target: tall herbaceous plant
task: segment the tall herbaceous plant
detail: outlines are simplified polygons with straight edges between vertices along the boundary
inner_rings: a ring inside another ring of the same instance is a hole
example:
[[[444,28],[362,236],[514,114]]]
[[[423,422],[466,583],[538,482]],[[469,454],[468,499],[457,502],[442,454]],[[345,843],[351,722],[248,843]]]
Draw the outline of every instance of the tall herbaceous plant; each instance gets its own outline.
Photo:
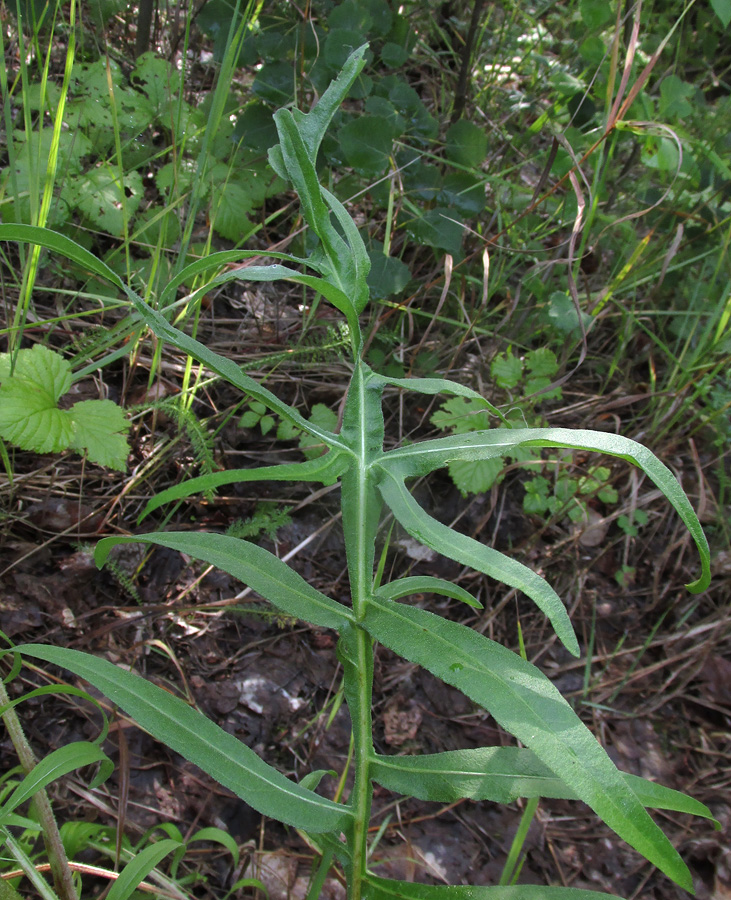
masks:
[[[353,729],[354,781],[347,802],[336,803],[318,794],[319,772],[296,784],[182,700],[107,661],[73,650],[30,644],[19,648],[21,653],[65,667],[96,686],[146,730],[210,774],[261,813],[306,832],[322,859],[311,883],[310,898],[316,898],[332,866],[344,872],[350,900],[392,898],[582,897],[591,893],[568,888],[428,886],[381,878],[369,871],[369,819],[374,783],[408,796],[448,803],[463,797],[504,803],[541,796],[581,799],[624,840],[683,888],[693,889],[689,870],[645,809],[655,807],[711,817],[706,807],[676,792],[619,771],[548,678],[526,659],[467,627],[408,604],[409,595],[426,591],[481,605],[464,589],[433,577],[403,578],[382,584],[376,576],[375,548],[379,525],[387,509],[415,541],[524,593],[538,605],[569,652],[578,657],[579,645],[562,600],[544,580],[527,567],[429,517],[410,493],[408,483],[454,461],[475,461],[503,457],[520,447],[553,447],[596,451],[620,457],[640,467],[664,493],[691,533],[701,556],[702,574],[688,589],[698,593],[709,583],[709,548],[693,509],[671,472],[643,446],[615,434],[556,428],[512,428],[476,391],[440,378],[387,378],[373,371],[362,360],[363,339],[358,319],[368,302],[368,256],[361,236],[342,204],[318,182],[315,162],[326,127],[364,65],[365,46],[351,55],[340,75],[308,114],[283,108],[274,115],[280,142],[270,153],[271,166],[298,192],[304,218],[320,243],[307,259],[271,252],[275,265],[231,268],[228,264],[256,254],[239,251],[215,253],[187,267],[163,291],[157,308],[165,310],[175,299],[178,286],[213,269],[216,273],[199,292],[232,280],[296,282],[318,292],[344,316],[352,354],[352,373],[339,434],[319,427],[241,371],[240,367],[184,334],[125,286],[110,269],[72,241],[48,230],[17,225],[0,225],[0,238],[38,243],[71,258],[112,282],[129,297],[137,316],[155,333],[327,447],[323,456],[303,462],[205,475],[161,493],[149,505],[146,513],[166,502],[234,481],[283,480],[341,484],[343,522],[352,604],[347,606],[318,591],[272,553],[247,541],[217,533],[166,532],[103,539],[95,556],[101,566],[115,544],[134,541],[172,548],[220,568],[245,583],[285,614],[339,633],[338,652]],[[519,742],[512,746],[410,757],[381,756],[374,750],[372,714],[373,653],[376,641],[433,673],[489,712]],[[387,386],[429,395],[444,394],[477,400],[503,421],[500,427],[427,441],[385,451],[382,394]]]

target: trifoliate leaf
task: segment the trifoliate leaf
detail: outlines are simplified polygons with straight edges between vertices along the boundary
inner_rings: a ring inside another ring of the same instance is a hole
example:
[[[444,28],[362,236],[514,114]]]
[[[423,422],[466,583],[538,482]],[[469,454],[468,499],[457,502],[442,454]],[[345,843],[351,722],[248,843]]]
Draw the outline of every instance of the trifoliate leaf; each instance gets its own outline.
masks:
[[[77,403],[68,411],[73,425],[73,438],[69,446],[81,454],[85,452],[91,462],[124,472],[129,449],[125,434],[129,424],[125,418],[123,410],[111,400],[88,400]]]

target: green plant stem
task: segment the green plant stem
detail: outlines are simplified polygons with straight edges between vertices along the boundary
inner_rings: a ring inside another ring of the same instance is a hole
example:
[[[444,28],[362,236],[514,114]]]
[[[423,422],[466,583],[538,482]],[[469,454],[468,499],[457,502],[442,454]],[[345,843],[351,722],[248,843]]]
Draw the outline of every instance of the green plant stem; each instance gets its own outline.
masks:
[[[61,838],[46,791],[41,789],[33,798],[33,804],[42,828],[42,833],[54,881],[55,888],[61,900],[78,900],[78,896]],[[36,760],[14,709],[10,708],[3,713],[2,717],[23,769],[27,775],[36,765]],[[6,706],[10,701],[4,683],[0,680],[0,706]]]

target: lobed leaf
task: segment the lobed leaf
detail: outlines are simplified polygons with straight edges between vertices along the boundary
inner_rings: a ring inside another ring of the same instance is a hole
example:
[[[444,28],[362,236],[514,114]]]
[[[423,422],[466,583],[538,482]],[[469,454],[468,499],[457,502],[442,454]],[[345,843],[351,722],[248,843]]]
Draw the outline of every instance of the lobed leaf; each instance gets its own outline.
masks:
[[[641,803],[595,738],[551,682],[534,666],[513,652],[470,629],[425,611],[372,597],[367,604],[363,625],[374,638],[409,661],[420,664],[487,710],[499,724],[524,744],[606,822],[617,834],[682,887],[692,891],[692,880],[687,868],[667,838],[649,816]]]
[[[251,749],[174,695],[139,676],[107,661],[76,650],[33,644],[16,647],[17,652],[66,668],[93,685],[128,714],[146,731],[207,773],[259,812],[285,823],[314,833],[339,832],[347,827],[351,819],[349,810],[297,785],[259,758]]]

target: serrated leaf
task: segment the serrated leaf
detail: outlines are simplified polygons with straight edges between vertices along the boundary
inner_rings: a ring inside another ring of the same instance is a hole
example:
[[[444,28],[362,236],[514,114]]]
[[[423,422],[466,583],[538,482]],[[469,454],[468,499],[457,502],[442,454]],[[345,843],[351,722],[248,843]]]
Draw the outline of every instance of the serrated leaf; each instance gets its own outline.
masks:
[[[447,131],[445,151],[449,160],[465,167],[476,168],[482,164],[487,154],[487,136],[485,131],[475,124],[463,119],[452,124]]]
[[[58,409],[56,404],[61,396],[69,390],[71,383],[70,364],[58,354],[41,345],[37,345],[31,350],[18,351],[14,374],[10,377],[10,355],[0,354],[0,437],[25,450],[32,450],[39,453],[58,452],[68,448],[73,438],[73,425],[69,411]]]
[[[487,492],[497,481],[504,467],[504,462],[500,457],[486,460],[466,461],[453,461],[448,464],[449,475],[464,498],[469,494],[479,494]]]
[[[523,371],[523,362],[509,351],[507,353],[503,353],[496,356],[491,365],[490,371],[492,377],[500,387],[507,389],[511,389],[515,387],[521,379]]]
[[[472,431],[484,430],[490,428],[490,421],[483,402],[477,399],[458,396],[446,400],[432,416],[430,420],[433,425],[441,430],[450,430],[454,433],[466,433]]]
[[[70,445],[79,452],[85,452],[91,462],[120,471],[125,471],[129,447],[125,434],[129,426],[122,409],[110,399],[83,401],[74,405],[69,412],[73,424],[74,434]]]
[[[554,352],[545,346],[528,352],[525,358],[525,363],[526,367],[532,374],[535,377],[545,376],[549,378],[555,376],[558,370],[558,361]]]
[[[131,75],[132,82],[138,84],[150,103],[152,108],[157,115],[161,113],[170,98],[177,93],[177,86],[179,78],[166,59],[159,57],[155,52],[150,51],[138,57],[136,66]],[[174,88],[171,83],[172,78],[176,79]]]
[[[117,237],[121,237],[124,233],[125,213],[128,221],[133,217],[143,197],[143,187],[141,175],[136,170],[125,174],[121,186],[116,173],[106,165],[92,170],[69,187],[68,197],[95,227]]]

